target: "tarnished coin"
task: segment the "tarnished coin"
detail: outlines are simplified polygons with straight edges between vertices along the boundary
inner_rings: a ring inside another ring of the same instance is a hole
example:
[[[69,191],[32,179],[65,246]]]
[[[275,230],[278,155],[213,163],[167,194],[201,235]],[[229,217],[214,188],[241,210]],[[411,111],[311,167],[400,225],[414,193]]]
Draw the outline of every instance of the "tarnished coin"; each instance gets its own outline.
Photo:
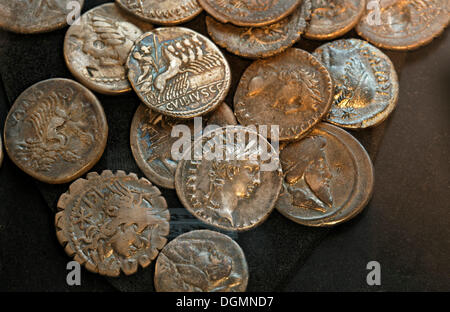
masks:
[[[141,36],[144,31],[151,30],[152,26],[139,21],[125,14],[116,7],[114,3],[108,3],[95,7],[81,16],[79,23],[72,25],[67,32],[64,41],[64,55],[67,66],[76,79],[86,86],[95,91],[106,94],[116,94],[126,92],[132,89],[127,77],[125,64],[135,40]]]
[[[263,26],[275,23],[276,22],[291,14],[302,1],[300,0],[232,0],[228,1],[220,0],[198,0],[201,6],[211,15],[216,19],[223,23],[231,23],[240,26]]]
[[[227,61],[221,51],[206,37],[190,29],[177,27],[159,28],[145,34],[138,39],[129,56],[127,63],[129,69],[128,76],[133,88],[144,103],[152,109],[165,115],[180,118],[191,118],[205,114],[217,108],[223,101],[229,89],[231,79],[230,68]]]
[[[1,167],[3,160],[4,155],[3,154],[3,146],[2,141],[0,136],[0,167]]]
[[[263,137],[250,128],[239,126],[227,126],[207,133],[193,143],[195,153],[191,151],[186,153],[191,159],[182,159],[179,163],[176,171],[175,180],[176,191],[180,200],[190,213],[202,221],[222,229],[242,231],[252,228],[262,223],[268,216],[273,208],[281,186],[282,175],[277,152]]]
[[[230,52],[244,57],[253,58],[267,57],[282,52],[299,40],[301,35],[304,31],[311,14],[311,0],[304,0],[301,6],[297,8],[293,14],[271,25],[260,27],[241,27],[219,22],[210,17],[206,16],[206,21],[208,32],[211,37],[216,43],[225,48]]]
[[[442,32],[448,24],[450,19],[450,0],[382,0],[379,6],[371,6],[365,13],[358,24],[356,29],[359,35],[373,44],[382,48],[396,50],[409,50],[414,49],[429,43]]]
[[[256,61],[247,68],[240,81],[234,99],[235,115],[241,125],[279,125],[279,140],[294,140],[300,138],[324,117],[330,109],[333,93],[333,84],[328,70],[312,55],[300,49],[291,48],[281,54],[265,59]]]
[[[65,183],[73,180],[85,173],[99,160],[105,149],[108,133],[108,128],[105,114],[99,101],[90,91],[77,82],[68,79],[56,78],[42,81],[28,88],[17,98],[6,119],[4,134],[6,151],[14,163],[25,172],[35,178],[44,182],[54,184]]]
[[[159,1],[151,0],[116,0],[117,4],[127,11],[144,20],[155,24],[168,25],[174,25],[186,22],[192,19],[201,13],[202,9],[196,0],[157,0]]]
[[[341,36],[349,31],[357,24],[365,10],[366,0],[312,0],[313,9],[310,23],[308,25],[304,36],[310,39],[323,40],[329,40]]]
[[[59,241],[65,248],[66,253],[92,272],[110,276],[119,276],[121,271],[128,275],[135,273],[139,265],[145,269],[156,257],[167,241],[166,237],[169,233],[169,222],[170,216],[165,199],[161,195],[159,189],[144,178],[140,179],[134,174],[127,174],[121,170],[114,174],[106,169],[101,175],[92,172],[87,175],[87,179],[79,179],[70,185],[69,191],[63,194],[58,201],[58,212],[55,217],[56,234]]]
[[[320,123],[306,137],[299,141],[288,144],[281,152],[280,156],[284,174],[283,187],[276,205],[277,210],[288,218],[300,224],[311,226],[331,226],[346,221],[360,213],[370,200],[374,183],[374,170],[370,158],[365,150],[358,141],[344,130],[326,123]]]
[[[365,41],[354,39],[344,39],[325,44],[316,49],[314,54],[328,69],[333,79],[335,87],[334,100],[327,119],[331,123],[348,128],[364,128],[377,125],[386,119],[396,106],[399,89],[398,78],[393,63],[385,54]]]
[[[248,268],[244,253],[241,248],[236,242],[226,235],[218,232],[206,230],[196,230],[181,235],[168,243],[160,253],[156,262],[154,282],[156,291],[161,292],[242,292],[246,290],[248,279]]]
[[[177,167],[178,161],[172,158],[172,149],[175,143],[180,140],[181,133],[177,133],[172,137],[172,130],[175,125],[183,125],[188,127],[190,133],[193,137],[195,129],[193,121],[181,120],[162,115],[153,111],[144,105],[140,105],[135,114],[131,126],[130,137],[131,149],[136,162],[147,178],[154,183],[165,188],[175,189],[175,172]],[[222,104],[209,118],[208,124],[212,123],[221,126],[237,124],[232,111],[226,104]],[[201,121],[199,131],[201,131],[203,123]],[[182,151],[182,146],[178,146]]]
[[[80,11],[84,3],[84,0],[0,0],[0,28],[18,33],[29,34],[49,32],[64,27],[76,18],[76,13]]]

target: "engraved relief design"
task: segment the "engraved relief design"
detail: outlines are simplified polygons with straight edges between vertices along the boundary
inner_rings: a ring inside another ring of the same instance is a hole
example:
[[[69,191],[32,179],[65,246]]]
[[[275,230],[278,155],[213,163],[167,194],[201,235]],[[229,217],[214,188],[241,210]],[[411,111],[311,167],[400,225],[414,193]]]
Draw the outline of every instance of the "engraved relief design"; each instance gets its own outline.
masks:
[[[198,4],[196,0],[175,0],[177,1],[169,0],[119,0],[120,3],[128,9],[134,12],[139,15],[150,18],[154,18],[160,20],[168,20],[172,19],[188,17],[201,9]]]
[[[252,11],[265,11],[269,10],[277,5],[280,0],[216,0],[214,4],[220,7],[229,14],[237,14],[240,16],[246,16]]]

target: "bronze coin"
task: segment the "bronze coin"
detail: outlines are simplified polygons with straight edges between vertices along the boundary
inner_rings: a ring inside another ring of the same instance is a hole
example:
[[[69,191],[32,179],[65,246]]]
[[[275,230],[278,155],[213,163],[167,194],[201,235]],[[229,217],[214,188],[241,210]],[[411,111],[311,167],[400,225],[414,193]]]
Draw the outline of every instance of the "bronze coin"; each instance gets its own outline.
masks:
[[[3,152],[3,146],[2,141],[0,136],[0,167],[1,167],[3,160],[4,157]]]
[[[311,14],[311,0],[305,0],[295,11],[293,14],[271,25],[260,27],[240,27],[219,22],[208,16],[206,18],[207,30],[212,39],[219,45],[225,48],[230,52],[243,57],[252,58],[268,57],[280,53],[290,47],[300,39],[301,35],[304,31]]]
[[[151,30],[152,26],[139,21],[125,14],[112,3],[106,3],[90,10],[81,16],[79,24],[72,25],[67,32],[64,41],[64,55],[67,66],[76,79],[89,88],[100,93],[112,95],[130,91],[131,87],[127,77],[125,64],[135,40],[141,36],[144,31]]]
[[[59,241],[65,248],[67,254],[85,267],[89,271],[109,276],[119,276],[121,271],[128,275],[135,273],[139,265],[145,269],[156,257],[167,241],[166,237],[169,233],[169,222],[170,216],[165,199],[161,195],[159,189],[143,178],[139,179],[135,174],[127,174],[122,171],[118,171],[114,174],[108,170],[104,170],[100,175],[94,172],[89,173],[86,179],[79,179],[70,185],[69,191],[63,194],[60,198],[57,205],[59,210],[55,217],[56,234]]]
[[[427,44],[443,32],[450,20],[450,0],[403,0],[389,1],[385,0],[380,3],[381,8],[377,9],[376,7],[366,11],[356,28],[359,35],[373,44],[382,48],[394,50],[411,50]]]
[[[201,13],[202,9],[196,0],[161,0],[157,1],[151,0],[116,0],[116,3],[125,10],[144,20],[155,24],[166,25],[174,25],[186,22],[192,19]]]
[[[183,159],[179,162],[175,176],[175,184],[177,193],[180,200],[190,213],[202,221],[224,230],[241,231],[251,229],[264,222],[273,209],[277,197],[281,187],[282,174],[277,151],[260,135],[250,128],[239,126],[229,126],[206,133],[193,144],[195,150],[196,146],[200,146],[200,155],[190,150],[185,154],[192,154],[190,159]]]
[[[354,39],[343,39],[324,44],[314,51],[314,55],[327,67],[334,81],[335,89],[333,104],[327,117],[328,121],[336,125],[347,128],[364,128],[378,125],[387,118],[394,109],[398,100],[399,85],[397,75],[393,63],[385,54],[365,41]]]
[[[164,28],[156,29],[141,36],[137,41],[130,54],[127,62],[129,79],[135,91],[143,102],[152,109],[165,115],[180,118],[191,118],[205,114],[217,108],[223,101],[230,87],[231,76],[229,64],[220,50],[206,37],[190,29],[178,27]]]
[[[265,59],[256,61],[247,68],[240,81],[234,99],[236,117],[241,125],[279,125],[279,136],[280,141],[299,139],[325,116],[330,109],[333,92],[333,85],[331,77],[328,71],[313,55],[300,49],[290,48],[281,54]]]
[[[240,26],[258,26],[258,27],[272,24],[288,16],[301,4],[302,0],[232,0],[228,1],[220,0],[198,0],[199,4],[211,15],[216,19],[223,23],[231,23]]]
[[[68,79],[56,78],[39,82],[25,90],[16,100],[7,117],[4,132],[6,150],[9,156],[16,165],[25,172],[35,178],[46,183],[57,184],[69,182],[84,174],[97,163],[104,151],[107,142],[108,130],[106,116],[98,99],[87,89],[77,82]]]
[[[370,200],[374,183],[374,169],[369,156],[361,144],[352,136],[345,131],[335,126],[325,123],[320,123],[304,139],[289,144],[280,152],[280,156],[284,174],[283,186],[276,205],[277,210],[288,218],[300,224],[311,226],[332,226],[348,220],[360,213]]]
[[[310,23],[309,23],[304,35],[306,38],[318,40],[329,40],[343,35],[355,27],[365,10],[366,0],[334,0],[330,1],[324,0],[312,0],[312,5],[313,9]]]
[[[166,245],[160,253],[156,262],[154,282],[156,291],[161,292],[242,292],[246,290],[248,279],[248,268],[244,253],[239,245],[227,235],[218,232],[206,230],[196,230],[180,235]]]
[[[235,116],[233,111],[226,103],[222,103],[214,112],[210,113],[207,117],[207,125],[216,125],[220,127],[223,127],[229,125],[237,125],[238,123]]]
[[[0,28],[17,33],[27,34],[31,34],[49,32],[66,26],[72,15],[75,17],[75,13],[78,6],[68,3],[76,1],[79,5],[80,10],[84,3],[84,0],[48,0],[26,1],[22,1],[0,0]]]

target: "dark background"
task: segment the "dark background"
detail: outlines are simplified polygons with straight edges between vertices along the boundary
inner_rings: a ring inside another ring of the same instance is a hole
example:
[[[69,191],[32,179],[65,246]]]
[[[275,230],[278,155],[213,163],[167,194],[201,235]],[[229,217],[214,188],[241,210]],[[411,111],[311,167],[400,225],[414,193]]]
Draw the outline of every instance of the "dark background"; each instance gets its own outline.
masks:
[[[230,235],[243,247],[251,271],[248,291],[450,291],[450,185],[449,181],[450,53],[450,39],[447,31],[429,45],[412,52],[387,52],[395,64],[400,80],[400,99],[396,110],[386,122],[376,128],[353,133],[365,146],[374,162],[376,179],[373,198],[362,214],[349,222],[330,229],[319,229],[300,226],[284,218],[275,211],[263,225],[248,232]],[[67,190],[68,185],[53,186],[38,182],[20,171],[5,155],[0,172],[0,291],[71,291],[152,290],[153,267],[142,270],[130,277],[107,278],[82,270],[82,286],[70,287],[66,284],[66,264],[70,259],[56,240],[54,224],[54,213],[58,197]],[[0,123],[2,132],[7,112],[17,96],[29,86],[41,80],[56,77],[72,77],[65,66],[62,53],[63,40],[66,28],[47,34],[27,36],[0,31]],[[129,130],[133,114],[139,103],[135,94],[131,93],[116,97],[97,95],[104,106],[110,128],[107,148],[102,158],[93,170],[120,169],[142,175],[133,160],[129,146]],[[168,202],[172,215],[170,239],[183,232],[204,226],[182,209],[174,191],[162,190]],[[226,100],[231,105],[235,88],[243,71],[251,62],[225,52],[232,69],[233,85]],[[366,282],[366,264],[374,260],[381,264],[381,286],[368,286]],[[204,12],[186,26],[205,34]],[[302,40],[295,46],[310,51],[322,43]],[[90,1],[85,6],[84,10],[106,1]],[[358,37],[352,32],[344,37]]]

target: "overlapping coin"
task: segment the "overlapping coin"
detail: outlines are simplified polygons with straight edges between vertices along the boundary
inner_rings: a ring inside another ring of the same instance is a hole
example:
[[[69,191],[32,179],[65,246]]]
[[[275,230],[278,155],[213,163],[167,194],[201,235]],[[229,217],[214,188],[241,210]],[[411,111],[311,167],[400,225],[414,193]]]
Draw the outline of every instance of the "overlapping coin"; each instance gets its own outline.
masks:
[[[145,34],[138,39],[130,54],[127,63],[129,69],[128,76],[133,88],[144,103],[152,109],[165,115],[180,118],[190,118],[206,114],[217,108],[223,101],[229,89],[231,77],[228,63],[221,51],[206,37],[190,29],[177,27],[159,28]]]
[[[67,254],[86,267],[89,271],[109,276],[119,276],[121,271],[128,275],[135,273],[139,266],[146,268],[165,245],[169,231],[169,222],[170,216],[165,199],[160,195],[160,191],[147,180],[143,178],[139,179],[135,174],[128,174],[119,170],[115,174],[106,169],[101,175],[92,172],[88,174],[86,179],[79,179],[70,186],[69,191],[63,194],[58,201],[58,212],[55,217],[55,222],[58,240],[65,248]]]
[[[156,290],[160,292],[242,292],[246,290],[248,279],[248,268],[244,253],[239,245],[228,236],[215,231],[203,230],[196,230],[181,235],[168,243],[160,253],[156,262],[154,282]]]
[[[322,123],[317,126],[303,139],[289,144],[279,153],[283,169],[284,177],[282,190],[276,204],[277,210],[288,218],[300,224],[311,226],[332,226],[348,220],[360,213],[369,201],[372,193],[374,181],[374,170],[370,158],[365,150],[358,141],[344,130],[327,123]]]
[[[99,160],[104,151],[107,142],[108,128],[105,114],[99,101],[90,91],[77,82],[68,79],[56,78],[39,82],[25,90],[16,100],[7,117],[4,133],[6,151],[13,162],[26,173],[39,180],[52,184],[65,183],[73,180],[85,173]]]
[[[385,54],[365,41],[354,39],[343,39],[324,44],[315,50],[314,54],[328,69],[333,79],[335,86],[334,100],[330,112],[327,117],[328,121],[336,125],[347,128],[364,128],[378,125],[387,118],[394,109],[397,102],[399,89],[398,78],[393,63]]]

